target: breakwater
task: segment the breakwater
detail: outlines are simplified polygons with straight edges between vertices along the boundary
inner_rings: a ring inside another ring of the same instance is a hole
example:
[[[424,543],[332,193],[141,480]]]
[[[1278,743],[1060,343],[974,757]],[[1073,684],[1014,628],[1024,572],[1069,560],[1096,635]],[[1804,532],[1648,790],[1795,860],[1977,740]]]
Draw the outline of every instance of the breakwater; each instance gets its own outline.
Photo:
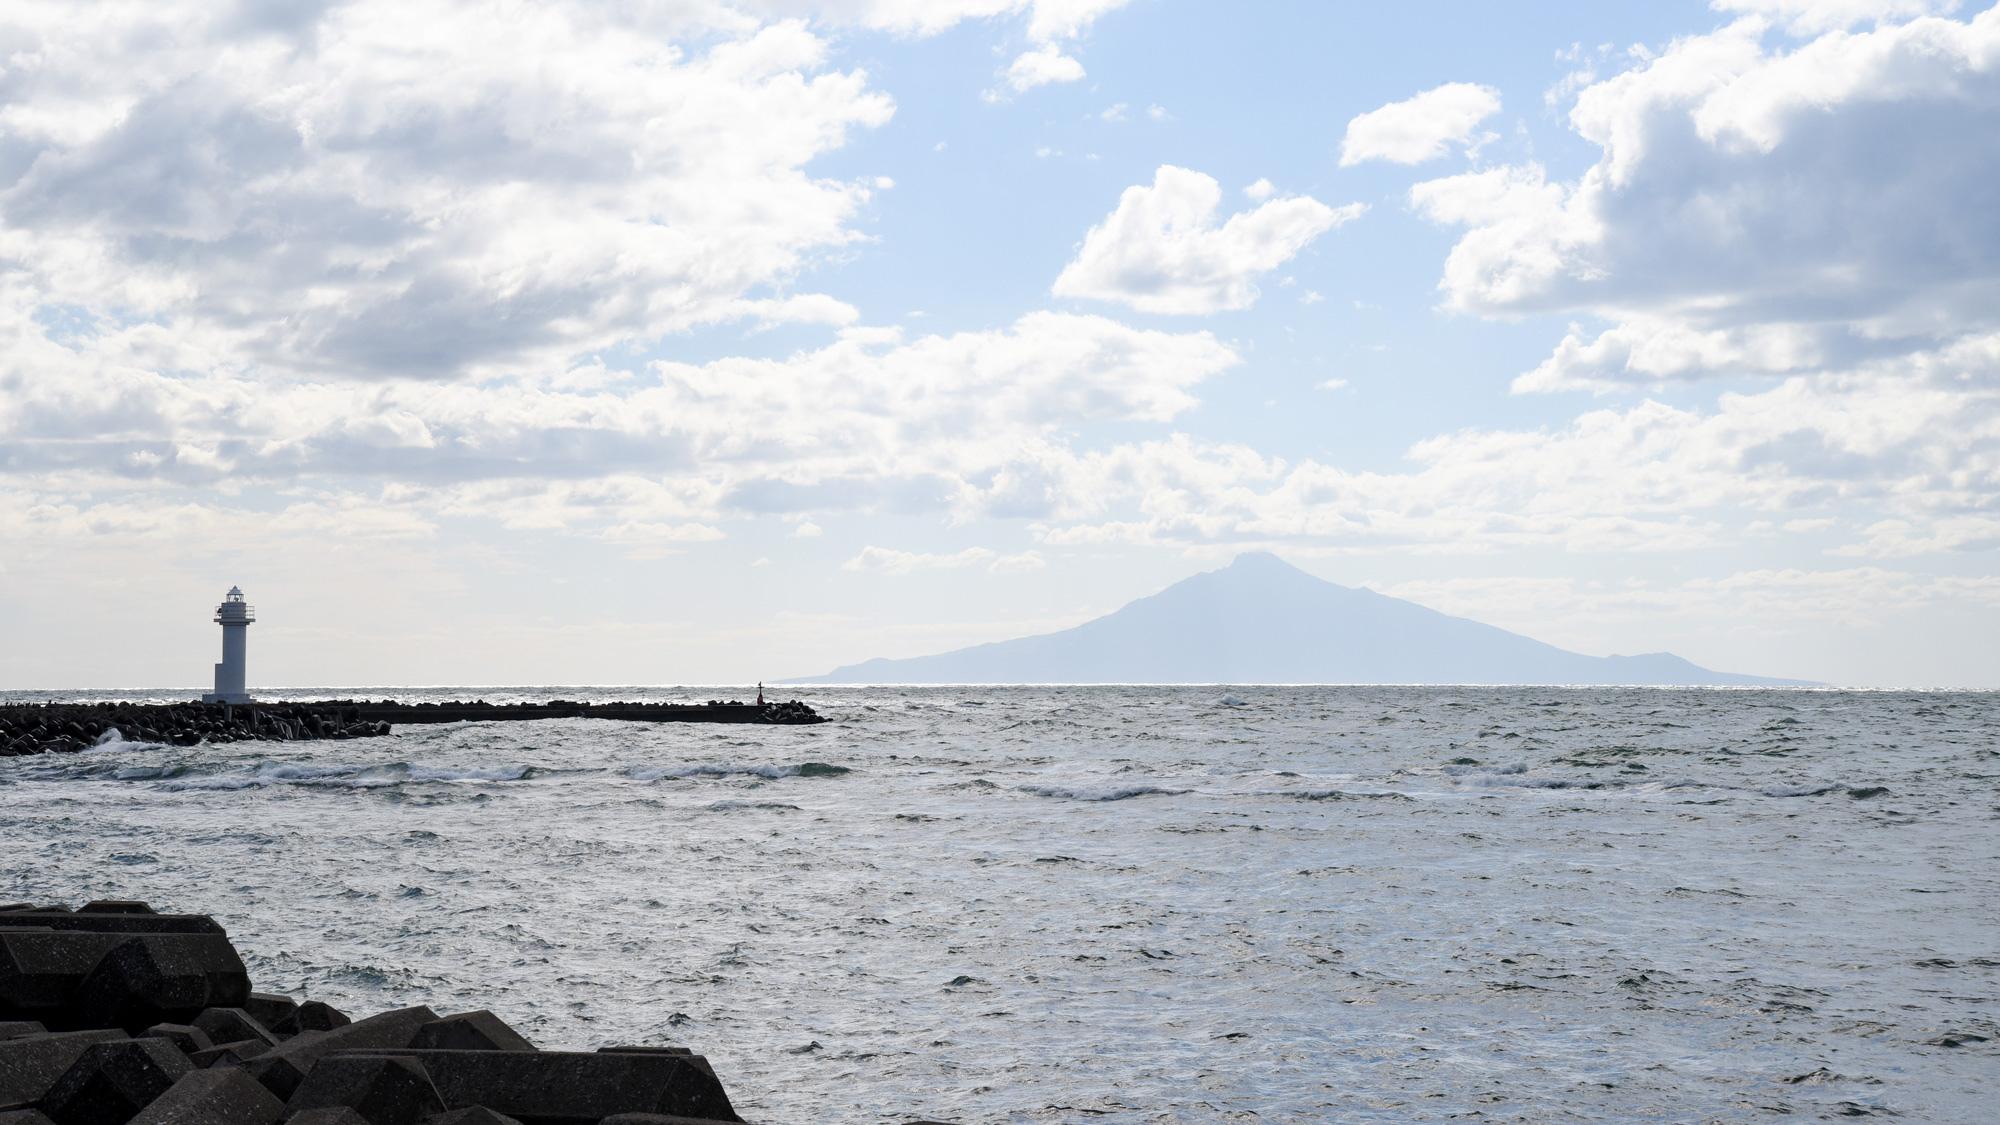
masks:
[[[588,1052],[542,1051],[486,1009],[443,1016],[423,1005],[356,1019],[322,1002],[254,991],[244,964],[221,926],[205,915],[160,915],[143,902],[99,901],[76,910],[20,904],[0,908],[0,1120],[9,1125],[471,1125],[682,1125],[741,1121],[709,1062],[688,1048],[659,1045],[615,1046]]]
[[[391,701],[337,700],[333,701],[214,704],[51,703],[0,708],[0,757],[53,752],[75,752],[113,740],[183,746],[252,740],[289,741],[378,737],[390,734],[396,725],[590,718],[620,721],[803,725],[826,721],[809,706],[796,700],[761,704],[716,700],[701,704],[587,703],[562,700],[498,705],[477,701],[408,704]]]

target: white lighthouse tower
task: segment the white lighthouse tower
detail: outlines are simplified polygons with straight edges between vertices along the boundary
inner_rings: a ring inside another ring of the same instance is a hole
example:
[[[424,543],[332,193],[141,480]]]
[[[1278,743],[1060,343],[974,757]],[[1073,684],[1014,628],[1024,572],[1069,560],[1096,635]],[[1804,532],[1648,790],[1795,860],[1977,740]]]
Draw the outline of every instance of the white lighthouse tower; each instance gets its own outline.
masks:
[[[232,587],[221,604],[216,607],[214,620],[223,626],[223,661],[214,666],[214,692],[203,696],[204,703],[251,703],[246,691],[247,627],[255,618],[254,608],[246,603],[240,588]]]

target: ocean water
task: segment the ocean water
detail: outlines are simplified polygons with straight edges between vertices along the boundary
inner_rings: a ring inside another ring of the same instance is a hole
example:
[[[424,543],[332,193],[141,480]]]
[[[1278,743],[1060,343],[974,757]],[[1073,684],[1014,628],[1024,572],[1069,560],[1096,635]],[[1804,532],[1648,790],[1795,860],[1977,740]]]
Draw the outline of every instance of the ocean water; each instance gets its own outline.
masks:
[[[808,729],[650,725],[581,720],[402,728],[390,739],[160,748],[116,743],[79,755],[0,760],[0,900],[133,897],[222,919],[262,988],[309,995],[359,1014],[422,1002],[444,1011],[488,1006],[545,1047],[672,1042],[707,1053],[745,1117],[772,1125],[936,1119],[958,1122],[1736,1122],[1881,1116],[1926,1122],[2000,1121],[2000,695],[1804,690],[1295,687],[814,688],[804,697],[834,721]],[[287,697],[707,699],[716,689],[336,690]]]

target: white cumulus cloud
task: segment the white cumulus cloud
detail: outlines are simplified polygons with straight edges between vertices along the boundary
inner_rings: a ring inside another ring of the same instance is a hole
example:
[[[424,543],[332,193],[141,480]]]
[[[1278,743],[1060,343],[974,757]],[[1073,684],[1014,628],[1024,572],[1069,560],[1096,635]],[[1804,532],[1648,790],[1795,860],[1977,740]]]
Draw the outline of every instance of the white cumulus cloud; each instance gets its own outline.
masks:
[[[1085,71],[1078,61],[1063,54],[1058,45],[1047,44],[1018,56],[1010,66],[1007,73],[1008,84],[1018,93],[1042,85],[1077,81],[1085,77]]]
[[[63,308],[76,336],[111,339],[166,366],[425,377],[482,376],[559,367],[571,356],[724,319],[845,321],[853,310],[816,295],[745,300],[753,286],[783,284],[815,250],[849,243],[848,220],[874,187],[807,176],[804,164],[890,116],[893,106],[858,74],[827,69],[824,44],[797,22],[761,27],[693,3],[650,9],[556,2],[531,5],[335,0],[246,21],[236,6],[181,2],[74,4],[23,0],[0,9],[0,40],[10,44],[0,123],[0,244],[10,265],[4,300],[25,312]],[[690,52],[675,37],[693,30],[709,45]]]
[[[1492,88],[1468,83],[1450,83],[1358,116],[1349,122],[1342,145],[1340,163],[1344,168],[1375,159],[1404,164],[1416,164],[1444,156],[1452,145],[1470,140],[1480,123],[1502,110],[1500,93]]]
[[[32,321],[0,319],[7,365],[0,369],[0,486],[44,491],[283,486],[326,478],[369,479],[404,507],[493,516],[520,528],[617,525],[661,539],[662,528],[749,514],[860,510],[1056,512],[1069,498],[1049,466],[1061,460],[1063,428],[1100,421],[1169,421],[1196,402],[1189,388],[1238,362],[1234,352],[1208,334],[1141,331],[1098,317],[1035,312],[1005,330],[903,339],[897,329],[848,329],[834,345],[780,359],[725,358],[704,364],[658,362],[642,375],[586,371],[560,384],[326,378],[274,386],[234,370],[194,376],[148,370],[115,348],[73,350],[43,338]]]
[[[1475,172],[1419,184],[1411,193],[1417,208],[1439,222],[1469,227],[1450,255],[1441,285],[1453,307],[1482,315],[1581,310],[1613,324],[1595,335],[1578,329],[1517,386],[1524,391],[1656,382],[1718,374],[1787,375],[1947,351],[1956,342],[2000,325],[2000,10],[1989,9],[1966,21],[1929,17],[1857,31],[1833,30],[1797,46],[1771,46],[1762,18],[1743,19],[1712,33],[1681,39],[1640,67],[1582,90],[1570,117],[1574,129],[1601,149],[1600,160],[1576,182],[1555,182],[1533,164]],[[1853,18],[1916,14],[1914,6],[1813,5],[1842,27]]]
[[[1223,191],[1213,177],[1166,164],[1158,169],[1153,185],[1128,187],[1112,215],[1089,231],[1077,256],[1060,274],[1053,287],[1055,295],[1119,302],[1149,313],[1194,314],[1248,308],[1259,295],[1252,278],[1285,263],[1319,235],[1359,216],[1367,207],[1357,203],[1334,209],[1308,197],[1273,198],[1255,209],[1237,214],[1218,227],[1214,221]]]
[[[1848,28],[1863,22],[1904,20],[1921,16],[1952,11],[1958,7],[1957,0],[1713,0],[1711,6],[1716,10],[1766,16],[1779,22],[1795,33],[1807,35]]]
[[[937,34],[968,20],[1020,15],[1027,15],[1027,34],[1038,42],[1081,36],[1099,16],[1125,6],[1131,0],[745,0],[737,6],[764,16],[815,18],[832,22],[921,35]]]

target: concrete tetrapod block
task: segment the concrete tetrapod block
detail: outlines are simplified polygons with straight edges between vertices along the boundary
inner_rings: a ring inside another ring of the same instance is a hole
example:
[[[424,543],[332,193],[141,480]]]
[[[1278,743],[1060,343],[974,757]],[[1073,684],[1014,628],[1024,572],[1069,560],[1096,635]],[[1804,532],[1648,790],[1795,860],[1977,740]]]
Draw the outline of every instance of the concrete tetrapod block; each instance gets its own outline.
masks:
[[[158,915],[146,902],[132,900],[95,900],[78,909],[77,913],[140,915]]]
[[[183,1077],[132,1119],[130,1125],[273,1125],[284,1112],[285,1105],[241,1070],[235,1069],[195,1070]]]
[[[297,1005],[291,1012],[266,1026],[280,1037],[289,1037],[306,1031],[329,1031],[349,1025],[352,1021],[346,1014],[320,1001],[307,1001]]]
[[[242,1008],[209,1008],[201,1012],[191,1023],[207,1034],[212,1044],[233,1043],[249,1040],[258,1040],[273,1047],[281,1040]]]
[[[597,1049],[599,1053],[628,1054],[649,1054],[670,1055],[684,1058],[704,1071],[712,1077],[716,1077],[712,1066],[704,1056],[694,1053],[691,1048],[679,1046],[606,1046]]]
[[[238,1008],[250,993],[249,974],[225,936],[192,934],[130,935],[107,950],[77,988],[71,1003],[72,1018],[87,1027],[119,1027],[135,1032],[158,1022],[190,1023],[207,1008]]]
[[[98,1030],[26,1037],[0,1042],[0,1108],[25,1106],[37,1102],[92,1045],[126,1039],[122,1031]]]
[[[715,1122],[705,1117],[675,1117],[669,1113],[613,1113],[597,1125],[719,1125]]]
[[[5,912],[4,924],[9,927],[39,927],[68,932],[123,933],[187,933],[225,936],[224,928],[210,917],[202,915],[89,914],[51,908],[38,908],[33,910]]]
[[[445,1112],[446,1105],[422,1065],[408,1055],[354,1055],[325,1056],[316,1062],[287,1103],[287,1110],[294,1113],[337,1106],[350,1107],[371,1125],[420,1125],[424,1118]]]
[[[185,1054],[191,1055],[215,1046],[213,1041],[197,1026],[175,1024],[158,1024],[145,1029],[139,1037],[160,1038],[170,1041]]]
[[[0,929],[0,1018],[62,1024],[61,1013],[82,982],[107,951],[124,939],[121,935],[37,930]]]
[[[297,1011],[299,1005],[291,996],[252,992],[243,1005],[243,1009],[264,1028],[276,1034],[276,1025]]]
[[[0,1021],[0,1041],[31,1035],[46,1034],[47,1028],[40,1022],[29,1020]]]
[[[46,1116],[38,1110],[31,1108],[7,1111],[0,1111],[0,1125],[53,1125]]]
[[[410,1047],[422,1049],[533,1051],[535,1047],[487,1009],[446,1016],[419,1029]]]
[[[729,1122],[739,1121],[720,1082],[690,1056],[626,1053],[406,1050],[395,1054],[420,1060],[448,1105],[455,1109],[480,1105],[517,1119],[525,1125],[591,1125],[615,1113],[644,1112]]]
[[[286,1125],[367,1125],[366,1120],[349,1107],[335,1106],[318,1109],[306,1110],[287,1118]]]
[[[137,1039],[91,1045],[42,1097],[39,1107],[56,1125],[123,1125],[193,1069],[188,1059],[165,1039]]]
[[[237,1042],[217,1045],[207,1050],[194,1052],[189,1059],[198,1068],[211,1068],[219,1065],[240,1066],[251,1060],[269,1052],[271,1046],[262,1040],[246,1040]]]
[[[383,1013],[327,1031],[303,1031],[247,1063],[245,1069],[276,1096],[289,1099],[312,1066],[321,1056],[332,1051],[353,1049],[374,1050],[407,1048],[421,1026],[438,1020],[437,1014],[425,1005]],[[301,1005],[302,1012],[311,1005]]]
[[[522,1125],[516,1119],[496,1112],[484,1106],[475,1106],[466,1108],[451,1110],[427,1119],[424,1125]]]

